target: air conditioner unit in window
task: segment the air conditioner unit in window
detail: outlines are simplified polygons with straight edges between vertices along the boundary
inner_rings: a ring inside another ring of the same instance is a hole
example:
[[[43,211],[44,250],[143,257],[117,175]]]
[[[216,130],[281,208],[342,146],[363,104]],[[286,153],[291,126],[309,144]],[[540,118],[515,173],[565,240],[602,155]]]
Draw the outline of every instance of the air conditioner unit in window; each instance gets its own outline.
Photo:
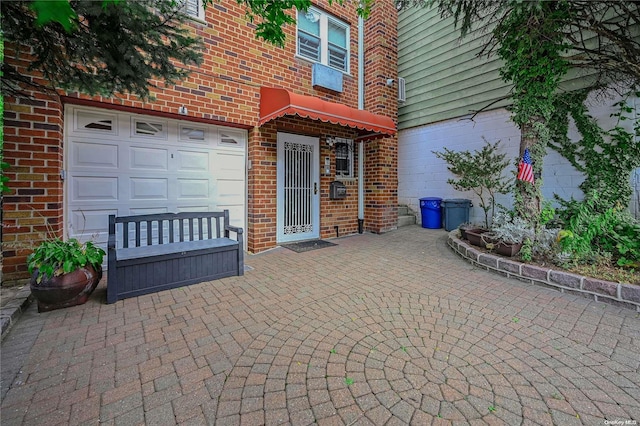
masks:
[[[406,96],[405,79],[401,77],[398,77],[398,101],[403,104],[406,100]]]

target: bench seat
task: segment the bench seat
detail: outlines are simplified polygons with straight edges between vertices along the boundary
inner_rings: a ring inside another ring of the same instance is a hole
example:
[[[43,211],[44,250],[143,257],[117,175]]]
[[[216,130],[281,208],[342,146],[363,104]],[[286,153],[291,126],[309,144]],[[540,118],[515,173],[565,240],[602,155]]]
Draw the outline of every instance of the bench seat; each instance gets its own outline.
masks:
[[[237,247],[239,242],[225,237],[207,240],[177,242],[165,244],[138,247],[122,248],[116,250],[116,259],[120,261],[136,259],[143,260],[151,257],[158,256],[190,252],[195,252],[199,250],[207,250],[219,248],[223,249],[227,247]]]

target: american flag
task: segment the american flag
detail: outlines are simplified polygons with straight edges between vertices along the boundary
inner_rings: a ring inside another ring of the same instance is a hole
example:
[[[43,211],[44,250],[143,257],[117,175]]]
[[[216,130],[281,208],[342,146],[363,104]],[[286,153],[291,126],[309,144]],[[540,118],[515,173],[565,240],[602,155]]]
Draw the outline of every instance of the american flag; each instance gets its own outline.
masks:
[[[522,159],[518,166],[518,172],[517,179],[528,182],[532,184],[534,183],[534,179],[532,163],[530,153],[527,147],[524,152]]]

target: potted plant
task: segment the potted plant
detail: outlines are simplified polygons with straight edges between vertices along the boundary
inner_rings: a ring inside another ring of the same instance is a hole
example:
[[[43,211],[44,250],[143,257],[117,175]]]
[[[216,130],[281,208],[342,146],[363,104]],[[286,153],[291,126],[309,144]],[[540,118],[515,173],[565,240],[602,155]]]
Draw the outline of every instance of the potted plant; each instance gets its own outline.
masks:
[[[71,239],[64,241],[59,238],[55,238],[42,242],[27,259],[28,268],[32,276],[30,282],[31,291],[38,302],[38,311],[42,312],[85,303],[96,287],[102,276],[102,261],[106,251],[89,241],[81,244],[77,239]]]
[[[485,222],[485,229],[489,229],[489,213],[493,214],[495,207],[495,194],[508,194],[511,188],[510,179],[504,175],[504,170],[510,163],[505,153],[498,153],[500,140],[492,144],[485,140],[485,144],[480,151],[465,151],[457,152],[444,148],[443,152],[432,151],[437,157],[446,161],[448,170],[460,179],[448,179],[448,183],[452,185],[457,191],[472,191],[478,196],[480,207],[484,210]]]
[[[535,231],[528,222],[520,217],[505,211],[499,211],[494,217],[493,223],[491,231],[482,236],[486,243],[486,247],[494,250],[498,253],[507,256],[513,256],[517,254],[526,240],[534,241],[535,235]]]
[[[465,223],[461,223],[458,227],[459,232],[462,239],[468,239],[467,232],[471,231],[472,232],[476,232],[487,229],[480,225],[473,223],[467,222],[463,222]]]
[[[488,229],[480,228],[475,228],[471,229],[466,229],[466,238],[470,244],[481,247],[486,247],[487,241],[484,236],[486,234],[490,232]]]

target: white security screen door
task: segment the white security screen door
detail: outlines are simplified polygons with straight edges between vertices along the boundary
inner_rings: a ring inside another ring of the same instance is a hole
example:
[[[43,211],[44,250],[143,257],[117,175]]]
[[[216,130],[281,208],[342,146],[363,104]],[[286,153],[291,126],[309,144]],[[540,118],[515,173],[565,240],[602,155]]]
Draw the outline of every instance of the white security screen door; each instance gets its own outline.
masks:
[[[319,238],[319,201],[320,197],[319,180],[319,138],[283,133],[278,133],[277,154],[277,242],[289,242],[315,238]]]

